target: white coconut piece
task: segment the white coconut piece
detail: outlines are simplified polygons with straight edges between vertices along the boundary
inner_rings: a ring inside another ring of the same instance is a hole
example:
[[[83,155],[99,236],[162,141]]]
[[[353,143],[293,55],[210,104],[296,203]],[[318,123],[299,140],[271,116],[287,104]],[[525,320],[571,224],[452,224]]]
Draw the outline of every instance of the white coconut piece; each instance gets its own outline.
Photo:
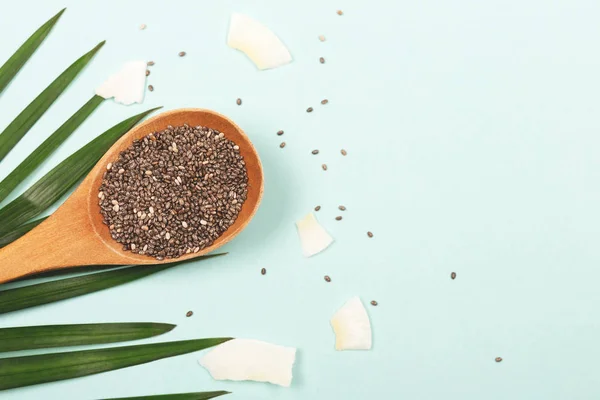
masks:
[[[254,63],[260,70],[275,68],[292,62],[292,57],[288,49],[274,33],[268,28],[259,22],[243,14],[235,13],[231,16],[227,45],[245,53]]]
[[[266,382],[286,387],[291,385],[293,377],[292,371],[295,361],[296,349],[249,339],[233,339],[216,347],[199,360],[200,365],[207,369],[213,378],[217,380],[248,381]]]
[[[336,350],[340,351],[345,350],[370,350],[372,346],[372,330],[367,312],[359,297],[353,297],[345,303],[345,305],[336,312],[330,321],[336,337]]]
[[[324,250],[333,243],[333,239],[323,227],[317,221],[313,213],[309,213],[302,219],[296,222],[298,233],[301,243],[303,254],[306,257],[310,257]]]
[[[112,75],[101,85],[96,90],[96,94],[106,99],[113,97],[116,102],[128,105],[135,103],[142,103],[144,98],[147,63],[144,61],[132,61],[126,63],[118,72]]]

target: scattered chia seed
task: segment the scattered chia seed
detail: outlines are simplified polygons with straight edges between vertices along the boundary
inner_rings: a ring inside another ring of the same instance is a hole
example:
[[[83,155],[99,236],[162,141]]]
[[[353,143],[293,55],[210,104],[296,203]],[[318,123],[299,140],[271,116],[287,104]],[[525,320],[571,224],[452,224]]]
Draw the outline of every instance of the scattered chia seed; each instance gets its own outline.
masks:
[[[282,134],[283,136],[284,132],[283,130],[279,130],[277,133],[277,135],[281,136]]]
[[[321,64],[324,64],[325,63],[325,59],[322,57],[321,56],[319,60]]]
[[[186,54],[186,52],[182,51],[178,53],[179,57],[184,57]]]
[[[205,127],[190,127],[186,125],[166,129],[135,141],[128,149],[122,151],[110,170],[106,170],[99,190],[103,195],[99,202],[104,222],[109,228],[112,238],[123,245],[123,249],[138,254],[145,254],[160,260],[180,257],[184,254],[195,253],[209,246],[234,223],[247,196],[247,174],[244,159],[235,148],[235,144],[218,131]]]
[[[149,76],[150,75],[150,71],[148,70],[146,70],[146,76]]]
[[[367,232],[367,234],[369,238],[373,238],[373,236],[374,236],[372,232],[368,231],[370,232]]]
[[[186,317],[188,317],[188,318],[192,316],[193,315],[193,311],[189,311],[186,313]]]
[[[322,169],[325,171],[327,171],[328,168],[326,164],[322,164]]]
[[[341,204],[338,208],[340,209],[338,210],[345,211],[346,209],[346,207],[342,205]]]
[[[151,93],[154,89],[155,88],[151,85],[150,86],[149,84],[148,89]]]
[[[313,109],[314,108],[311,107],[307,108],[306,112],[310,113],[311,111],[312,113]]]
[[[499,363],[500,362],[503,360],[501,357],[497,357],[496,359],[495,357],[495,361]]]
[[[342,216],[337,216],[335,219],[335,220],[340,221],[342,220]]]
[[[328,103],[328,101],[329,100],[325,99],[321,101],[321,104],[324,105]]]
[[[452,272],[451,274],[451,278],[453,281],[456,277],[458,275],[454,272]]]
[[[264,275],[266,275],[266,271],[267,272],[265,268],[262,268],[261,270],[261,274]]]
[[[326,39],[324,35],[321,35],[318,37],[321,42],[324,42]]]
[[[149,66],[154,66],[155,64],[155,62],[153,61],[148,61],[147,64]]]
[[[327,274],[324,278],[326,282],[331,282],[331,279]]]
[[[282,142],[280,145],[280,148],[284,148],[286,146],[286,142]]]
[[[317,155],[319,152],[320,151],[316,149],[312,151],[313,156],[314,155]]]
[[[343,149],[342,148],[341,153],[344,157],[345,156],[347,155],[347,151]]]
[[[237,106],[238,105],[241,105],[242,103],[241,97],[240,99],[239,97],[236,101]]]
[[[321,208],[320,204],[318,207],[317,205],[314,209],[315,211],[319,211]]]
[[[378,304],[378,302],[374,300],[373,300],[369,303],[373,306],[377,306]]]

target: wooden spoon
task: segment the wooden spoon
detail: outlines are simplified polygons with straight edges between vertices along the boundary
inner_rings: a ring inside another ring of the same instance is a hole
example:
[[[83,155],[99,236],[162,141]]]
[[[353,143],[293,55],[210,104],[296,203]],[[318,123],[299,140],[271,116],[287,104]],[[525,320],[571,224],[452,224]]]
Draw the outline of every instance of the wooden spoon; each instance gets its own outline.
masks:
[[[98,201],[98,192],[107,164],[118,159],[119,153],[129,147],[133,141],[153,132],[164,130],[167,126],[200,125],[219,130],[238,145],[246,163],[248,179],[248,195],[236,220],[212,245],[198,252],[184,255],[176,260],[183,260],[205,255],[230,241],[245,228],[256,212],[262,197],[264,182],[262,166],[258,154],[247,136],[235,123],[226,117],[213,111],[201,109],[180,109],[162,113],[142,123],[131,130],[115,143],[95,166],[81,184],[64,203],[46,220],[23,237],[0,250],[0,284],[20,277],[52,270],[92,265],[111,265],[156,264],[170,262],[174,259],[159,261],[150,256],[136,254],[122,249],[122,245],[112,239],[108,228],[103,222]]]

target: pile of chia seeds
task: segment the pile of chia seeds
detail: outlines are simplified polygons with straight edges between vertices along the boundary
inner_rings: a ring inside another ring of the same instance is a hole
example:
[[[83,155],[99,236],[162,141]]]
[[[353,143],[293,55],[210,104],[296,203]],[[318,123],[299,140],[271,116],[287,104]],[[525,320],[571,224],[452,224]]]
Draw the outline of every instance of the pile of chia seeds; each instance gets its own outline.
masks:
[[[118,161],[108,164],[98,195],[101,213],[113,239],[122,244],[124,249],[139,254],[145,254],[161,260],[199,251],[210,245],[234,223],[247,196],[247,174],[245,163],[237,145],[224,137],[224,133],[205,127],[190,127],[186,125],[178,127],[169,127],[163,131],[151,134],[133,143],[129,148],[121,152]]]

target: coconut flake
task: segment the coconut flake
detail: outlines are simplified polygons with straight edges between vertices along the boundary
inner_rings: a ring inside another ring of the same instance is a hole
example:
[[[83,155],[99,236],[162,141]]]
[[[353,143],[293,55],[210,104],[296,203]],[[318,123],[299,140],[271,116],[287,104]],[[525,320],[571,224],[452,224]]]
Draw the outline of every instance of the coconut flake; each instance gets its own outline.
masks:
[[[231,17],[227,45],[245,53],[255,64],[260,70],[275,68],[292,62],[292,57],[288,49],[274,33],[268,28],[260,23],[244,14],[234,13]]]
[[[302,219],[296,222],[297,228],[301,243],[303,254],[306,257],[310,257],[324,250],[333,242],[333,238],[328,233],[317,221],[313,213],[309,213]]]
[[[116,102],[126,105],[143,102],[146,77],[147,62],[143,61],[133,61],[125,63],[118,72],[112,75],[101,85],[96,90],[96,94],[106,99],[113,97]]]
[[[330,321],[336,337],[336,350],[340,351],[345,350],[370,350],[372,346],[372,333],[369,318],[366,310],[359,297],[353,297],[345,303],[345,305],[336,312]]]
[[[272,344],[256,340],[246,339],[233,339],[216,347],[199,360],[200,365],[207,369],[213,378],[217,380],[248,381],[266,382],[286,387],[290,386],[293,378],[292,372],[295,359],[296,349]]]

